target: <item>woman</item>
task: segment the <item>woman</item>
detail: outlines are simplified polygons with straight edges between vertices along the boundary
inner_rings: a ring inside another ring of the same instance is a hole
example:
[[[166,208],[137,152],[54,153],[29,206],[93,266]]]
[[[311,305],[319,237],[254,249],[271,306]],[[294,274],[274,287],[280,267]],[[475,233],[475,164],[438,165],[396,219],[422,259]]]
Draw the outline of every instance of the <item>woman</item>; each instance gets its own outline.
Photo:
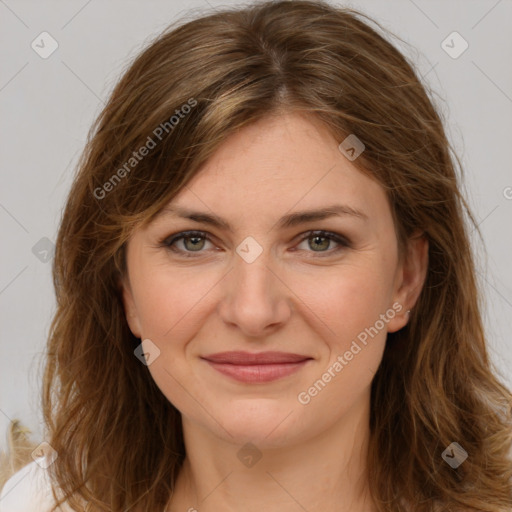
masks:
[[[44,454],[24,470],[28,476],[4,498],[33,495],[42,480],[68,510],[135,511],[340,511],[344,512],[425,511],[508,511],[512,505],[511,395],[493,373],[488,358],[464,209],[477,228],[464,200],[442,122],[408,61],[355,12],[316,1],[262,3],[210,15],[165,32],[137,58],[118,84],[94,128],[65,209],[57,242],[54,270],[58,306],[49,341],[43,403],[48,430]]]

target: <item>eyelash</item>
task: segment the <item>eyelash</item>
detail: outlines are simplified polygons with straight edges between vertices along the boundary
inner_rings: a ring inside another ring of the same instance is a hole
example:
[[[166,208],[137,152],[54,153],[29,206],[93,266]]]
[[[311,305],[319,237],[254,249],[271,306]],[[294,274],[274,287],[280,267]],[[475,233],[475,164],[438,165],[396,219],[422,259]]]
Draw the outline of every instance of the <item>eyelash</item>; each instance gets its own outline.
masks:
[[[177,249],[173,246],[177,241],[188,238],[203,238],[213,243],[213,242],[209,234],[203,231],[183,231],[167,237],[160,242],[160,246],[182,255],[186,258],[192,258],[199,257],[193,254],[196,252],[199,256],[203,251],[185,251]],[[304,233],[304,236],[299,240],[299,244],[306,240],[316,237],[326,238],[327,239],[335,242],[341,246],[333,250],[323,251],[307,251],[310,252],[317,252],[329,256],[347,248],[351,248],[351,243],[345,238],[335,233],[321,230],[317,230]]]

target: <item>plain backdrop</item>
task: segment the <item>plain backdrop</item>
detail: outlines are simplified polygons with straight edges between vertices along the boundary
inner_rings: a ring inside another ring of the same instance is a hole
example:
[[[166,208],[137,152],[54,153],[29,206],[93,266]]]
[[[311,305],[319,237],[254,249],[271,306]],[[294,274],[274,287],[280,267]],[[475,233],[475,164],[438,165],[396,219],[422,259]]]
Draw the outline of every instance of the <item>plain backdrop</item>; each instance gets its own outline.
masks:
[[[127,63],[158,33],[192,8],[196,14],[241,2],[207,0],[88,0],[49,1],[0,0],[0,126],[1,154],[0,222],[2,239],[0,262],[0,335],[1,339],[0,380],[0,447],[4,447],[6,429],[10,419],[18,418],[33,431],[33,440],[42,441],[42,419],[40,408],[41,359],[55,306],[51,275],[51,251],[64,203],[88,130]],[[505,382],[512,387],[512,262],[512,179],[510,155],[512,140],[512,0],[360,0],[334,3],[353,7],[366,13],[412,46],[395,44],[414,62],[424,82],[433,88],[437,107],[446,120],[446,129],[463,164],[465,193],[483,233],[483,243],[472,233],[478,264],[478,276],[488,304],[483,312],[492,359]],[[30,45],[45,37],[47,51],[52,41],[40,33],[47,31],[59,47],[45,60]]]

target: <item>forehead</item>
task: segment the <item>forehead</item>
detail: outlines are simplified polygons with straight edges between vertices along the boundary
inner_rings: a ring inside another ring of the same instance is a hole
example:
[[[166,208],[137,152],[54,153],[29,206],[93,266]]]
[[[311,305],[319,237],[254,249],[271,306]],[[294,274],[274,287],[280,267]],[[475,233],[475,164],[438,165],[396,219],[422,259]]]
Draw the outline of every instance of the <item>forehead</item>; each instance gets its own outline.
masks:
[[[252,219],[256,216],[272,218],[282,217],[284,213],[337,205],[345,209],[347,214],[356,217],[379,218],[390,210],[384,189],[375,181],[360,171],[338,148],[339,144],[325,127],[312,119],[296,114],[277,116],[268,117],[245,127],[228,137],[185,188],[175,196],[163,213],[178,209],[208,211],[211,215],[234,220]]]

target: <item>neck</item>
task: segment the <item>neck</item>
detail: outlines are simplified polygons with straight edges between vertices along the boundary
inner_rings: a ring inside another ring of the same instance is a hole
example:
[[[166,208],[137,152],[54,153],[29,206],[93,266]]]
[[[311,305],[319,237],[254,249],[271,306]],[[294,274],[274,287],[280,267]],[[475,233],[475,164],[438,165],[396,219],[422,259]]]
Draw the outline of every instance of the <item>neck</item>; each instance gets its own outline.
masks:
[[[170,502],[169,512],[195,511],[206,512],[238,512],[242,509],[246,512],[296,512],[301,509],[310,512],[373,512],[377,510],[370,496],[367,479],[367,457],[369,434],[369,398],[352,409],[338,422],[316,436],[276,447],[269,447],[261,440],[254,443],[258,447],[253,451],[247,447],[240,452],[243,443],[237,444],[231,440],[221,439],[199,425],[183,419],[184,438],[187,456],[178,478],[175,491]]]

